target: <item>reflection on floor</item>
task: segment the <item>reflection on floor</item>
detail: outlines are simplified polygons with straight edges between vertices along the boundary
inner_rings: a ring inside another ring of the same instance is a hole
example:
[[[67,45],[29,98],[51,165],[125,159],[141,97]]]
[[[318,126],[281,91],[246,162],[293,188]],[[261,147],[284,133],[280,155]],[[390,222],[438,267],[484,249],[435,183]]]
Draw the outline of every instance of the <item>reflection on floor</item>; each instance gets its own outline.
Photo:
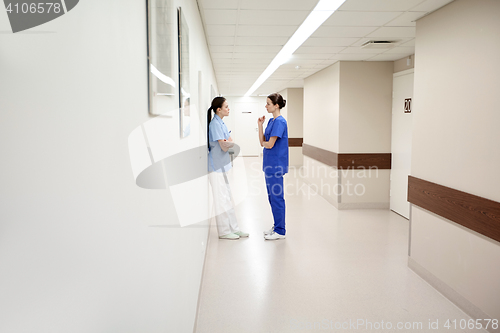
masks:
[[[223,333],[243,333],[319,331],[353,332],[358,331],[397,332],[463,332],[443,327],[447,319],[458,321],[471,319],[407,267],[409,221],[388,210],[359,210],[339,211],[320,196],[313,193],[293,172],[286,177],[287,233],[285,240],[265,241],[262,232],[272,227],[272,219],[259,158],[244,158],[248,175],[249,193],[247,199],[236,208],[241,229],[250,233],[250,238],[233,241],[217,239],[216,225],[212,224],[201,292],[196,332]],[[439,329],[430,329],[429,325],[435,326],[438,320]]]

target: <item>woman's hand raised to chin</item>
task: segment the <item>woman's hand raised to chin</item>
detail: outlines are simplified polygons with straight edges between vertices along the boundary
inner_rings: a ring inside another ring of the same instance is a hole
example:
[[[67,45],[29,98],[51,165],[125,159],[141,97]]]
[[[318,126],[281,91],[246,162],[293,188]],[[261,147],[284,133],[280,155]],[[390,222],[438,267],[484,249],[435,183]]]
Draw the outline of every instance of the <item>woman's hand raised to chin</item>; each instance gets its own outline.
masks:
[[[261,116],[263,117],[258,118],[258,125],[263,125],[263,124],[265,120],[265,116]]]

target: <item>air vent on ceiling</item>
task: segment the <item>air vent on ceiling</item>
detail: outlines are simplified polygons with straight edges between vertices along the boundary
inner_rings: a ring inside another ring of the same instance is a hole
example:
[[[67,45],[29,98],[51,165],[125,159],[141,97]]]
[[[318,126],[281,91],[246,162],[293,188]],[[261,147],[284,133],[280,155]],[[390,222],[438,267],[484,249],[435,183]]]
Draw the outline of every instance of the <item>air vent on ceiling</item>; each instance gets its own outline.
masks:
[[[362,48],[379,49],[387,49],[392,47],[396,43],[393,41],[378,41],[370,40],[372,41],[368,41],[361,45]]]

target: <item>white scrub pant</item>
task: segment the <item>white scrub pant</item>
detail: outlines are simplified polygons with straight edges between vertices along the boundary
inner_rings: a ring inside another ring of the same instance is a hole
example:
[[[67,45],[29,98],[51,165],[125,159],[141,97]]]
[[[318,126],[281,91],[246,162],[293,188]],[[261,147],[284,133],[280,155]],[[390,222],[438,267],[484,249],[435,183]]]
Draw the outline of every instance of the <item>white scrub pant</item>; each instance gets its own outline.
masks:
[[[238,226],[233,204],[232,201],[231,189],[227,180],[227,176],[222,172],[209,172],[209,179],[212,189],[216,217],[216,223],[218,231],[218,235],[221,236],[240,231]]]

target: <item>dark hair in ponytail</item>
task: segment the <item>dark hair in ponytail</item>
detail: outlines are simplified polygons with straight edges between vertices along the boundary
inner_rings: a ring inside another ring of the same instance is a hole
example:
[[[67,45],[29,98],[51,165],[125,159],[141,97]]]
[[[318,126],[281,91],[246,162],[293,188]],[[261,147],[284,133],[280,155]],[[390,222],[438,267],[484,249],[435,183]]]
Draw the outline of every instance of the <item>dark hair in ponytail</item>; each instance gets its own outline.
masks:
[[[215,114],[218,108],[222,108],[223,104],[226,100],[226,98],[219,96],[220,97],[215,97],[212,101],[211,105],[207,111],[207,143],[209,148],[209,126],[213,116],[212,115],[212,110]]]
[[[286,100],[284,100],[282,96],[278,93],[272,93],[274,94],[270,94],[267,98],[269,98],[272,102],[274,105],[278,105],[281,110],[286,104]]]

